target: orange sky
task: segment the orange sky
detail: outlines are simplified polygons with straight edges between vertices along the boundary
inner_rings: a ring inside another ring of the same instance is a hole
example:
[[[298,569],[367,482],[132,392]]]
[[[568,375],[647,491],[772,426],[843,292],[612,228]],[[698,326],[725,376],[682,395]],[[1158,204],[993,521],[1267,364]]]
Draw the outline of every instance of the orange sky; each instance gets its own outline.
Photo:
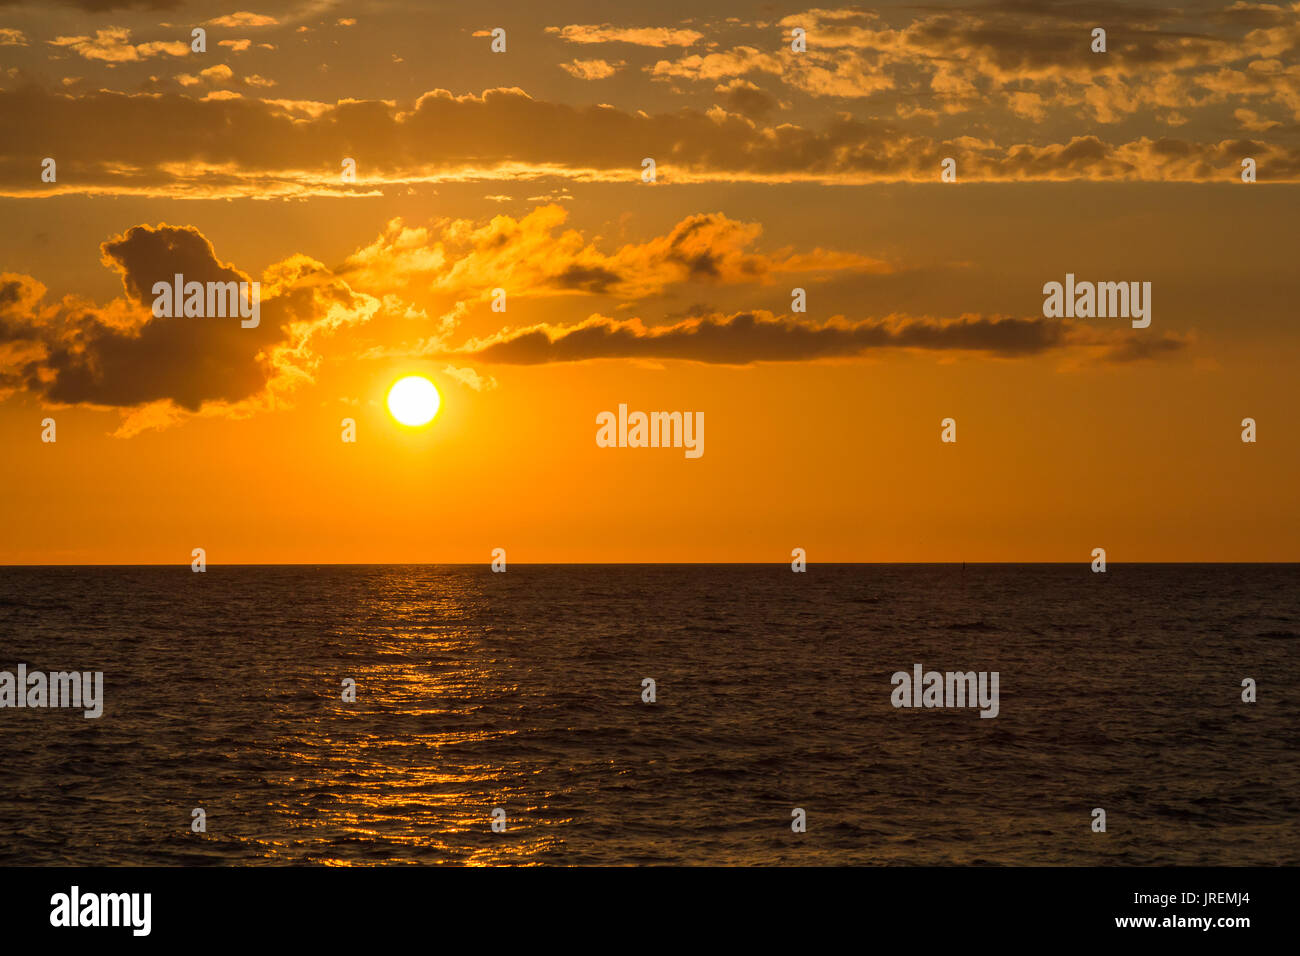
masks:
[[[882,8],[876,17],[754,5],[612,7],[598,25],[577,5],[511,15],[402,4],[371,16],[282,4],[241,12],[212,5],[54,15],[32,4],[2,8],[0,122],[19,133],[0,144],[0,493],[5,516],[0,563],[185,563],[196,546],[214,563],[485,562],[502,546],[512,562],[786,561],[796,545],[815,561],[1087,561],[1098,546],[1114,561],[1300,561],[1295,320],[1300,21],[1293,9],[1250,5],[1184,14],[1156,5],[1113,21],[1105,57],[1087,51],[1089,25],[1046,3],[1010,7]],[[214,318],[153,319],[141,289],[178,271],[261,281],[262,326]],[[1091,280],[1152,282],[1152,321],[1044,318],[1042,286],[1069,273]],[[706,452],[596,447],[596,415],[623,403],[635,410],[704,412]],[[440,415],[422,430],[397,425],[383,406],[387,387],[405,374],[427,374],[443,394]],[[493,55],[477,32],[507,26],[508,52]],[[808,60],[787,51],[795,22],[808,24]],[[206,23],[207,54],[174,46]],[[939,183],[938,159],[957,156],[958,182]],[[1240,182],[1241,156],[1258,158],[1259,183]],[[416,27],[437,38],[438,57],[411,44]],[[659,156],[659,182],[641,183],[642,157]],[[357,183],[338,179],[341,157],[358,159]],[[58,159],[58,182],[40,182],[41,158]],[[957,444],[939,442],[942,418],[957,419]],[[1257,419],[1258,443],[1240,441],[1242,418]],[[58,442],[40,442],[44,417],[57,419]],[[340,441],[342,418],[357,420],[357,443]],[[807,313],[791,312],[792,288],[807,290]],[[508,290],[505,314],[489,308],[496,287]]]

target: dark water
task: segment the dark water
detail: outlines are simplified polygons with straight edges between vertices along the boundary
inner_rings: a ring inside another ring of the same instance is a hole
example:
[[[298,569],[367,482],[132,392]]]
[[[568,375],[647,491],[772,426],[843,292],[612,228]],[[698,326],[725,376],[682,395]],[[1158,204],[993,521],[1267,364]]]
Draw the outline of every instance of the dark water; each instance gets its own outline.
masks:
[[[802,575],[784,566],[513,566],[503,575],[481,567],[211,567],[204,575],[182,568],[0,568],[0,670],[103,670],[107,705],[98,721],[71,710],[0,709],[0,864],[468,863],[629,864],[1299,864],[1300,565],[1114,566],[1103,576],[1080,566],[812,566]],[[890,676],[919,662],[928,670],[1000,671],[1000,716],[982,720],[975,709],[893,709]],[[206,808],[208,833],[190,832],[191,808]],[[1242,677],[1258,681],[1258,703],[1241,702]],[[793,807],[807,810],[808,833],[790,831]],[[1092,808],[1107,810],[1107,833],[1090,832]],[[658,702],[641,702],[642,677],[657,680]],[[492,808],[505,808],[508,831],[490,832]],[[357,680],[356,703],[339,699],[344,677]]]

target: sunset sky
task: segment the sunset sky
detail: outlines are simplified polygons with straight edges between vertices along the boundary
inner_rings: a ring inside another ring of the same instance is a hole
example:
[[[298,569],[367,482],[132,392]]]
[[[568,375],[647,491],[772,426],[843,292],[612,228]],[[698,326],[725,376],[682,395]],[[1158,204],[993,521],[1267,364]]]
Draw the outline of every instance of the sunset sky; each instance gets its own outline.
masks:
[[[774,3],[264,3],[252,7],[167,0],[0,1],[0,564],[187,564],[196,546],[214,563],[488,562],[500,546],[512,562],[786,562],[802,546],[810,561],[1088,561],[1097,546],[1113,561],[1300,561],[1300,331],[1300,3],[1064,3],[1029,0],[814,8]],[[261,281],[261,326],[214,318],[153,318],[151,285],[175,275]],[[1153,320],[1044,318],[1042,286],[1070,273],[1082,280],[1151,282]],[[597,414],[628,408],[705,413],[705,452],[596,447]],[[389,386],[413,373],[433,380],[443,399],[432,425],[406,428],[384,408]],[[956,419],[958,442],[940,443],[943,418]],[[1258,422],[1258,443],[1240,441],[1244,417]],[[1093,28],[1107,29],[1107,53],[1091,52]],[[956,159],[957,182],[939,181],[943,158]],[[1241,182],[1244,157],[1257,161],[1258,183]],[[57,443],[41,442],[43,418],[57,420]],[[340,441],[342,419],[356,419],[357,442]],[[793,288],[807,290],[807,313],[792,313]],[[655,158],[657,182],[642,182],[642,158]],[[193,28],[206,29],[206,53],[190,49]],[[356,159],[356,182],[341,181],[343,158]],[[491,310],[493,288],[507,290],[506,312]],[[794,28],[806,30],[807,51],[790,50]],[[57,181],[42,181],[44,158],[57,161]],[[506,30],[506,52],[491,52],[496,27]]]

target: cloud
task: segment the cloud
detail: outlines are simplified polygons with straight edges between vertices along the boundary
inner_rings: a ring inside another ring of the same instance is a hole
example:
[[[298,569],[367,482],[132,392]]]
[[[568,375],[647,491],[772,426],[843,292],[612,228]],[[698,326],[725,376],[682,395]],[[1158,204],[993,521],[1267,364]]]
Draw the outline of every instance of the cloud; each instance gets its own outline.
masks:
[[[896,122],[837,115],[812,128],[786,123],[767,126],[726,110],[631,113],[607,106],[579,107],[537,100],[514,88],[458,97],[439,89],[410,103],[346,100],[335,103],[255,99],[198,101],[178,93],[127,94],[102,90],[76,95],[30,87],[0,91],[0,128],[24,128],[25,136],[0,139],[0,195],[21,196],[72,193],[204,197],[374,194],[385,187],[451,181],[521,180],[546,177],[640,184],[640,157],[658,157],[659,185],[698,182],[936,182],[943,157],[956,157],[961,181],[1232,181],[1239,175],[1241,156],[1253,156],[1269,182],[1300,180],[1300,149],[1257,138],[1202,141],[1161,137],[1112,142],[1095,135],[1074,136],[1065,142],[997,142],[965,136],[943,138],[910,132]],[[59,183],[43,183],[31,173],[45,155],[59,158]],[[356,184],[341,183],[338,164],[345,155],[359,159]]]
[[[273,26],[278,24],[279,20],[272,16],[243,11],[211,19],[205,22],[210,25],[232,28]]]
[[[123,413],[123,436],[173,423],[193,414],[245,415],[284,402],[292,391],[310,380],[319,360],[313,341],[344,326],[368,321],[379,309],[379,300],[352,290],[315,261],[298,255],[270,267],[261,279],[261,323],[255,328],[242,328],[239,318],[154,317],[151,310],[154,282],[171,282],[178,272],[188,281],[251,282],[251,276],[218,259],[210,242],[193,226],[138,225],[102,244],[102,264],[119,274],[125,295],[101,306],[72,296],[46,303],[46,288],[31,277],[7,273],[0,277],[0,343],[22,344],[27,350],[19,361],[11,353],[0,369],[0,385],[28,389],[49,404],[117,408]]]
[[[728,83],[718,85],[714,92],[719,95],[726,106],[734,111],[753,118],[762,117],[776,108],[779,104],[776,98],[749,81],[736,77]]]
[[[0,46],[28,46],[28,41],[22,30],[11,28],[0,28]]]
[[[519,219],[499,214],[483,225],[466,220],[445,221],[436,233],[425,227],[410,227],[395,218],[375,241],[357,250],[336,271],[356,288],[386,288],[411,298],[425,290],[481,298],[494,288],[505,288],[509,295],[547,296],[597,293],[631,299],[659,294],[672,284],[692,282],[710,284],[766,284],[784,275],[883,274],[893,270],[889,263],[863,255],[818,248],[802,252],[785,249],[759,253],[752,248],[762,234],[761,224],[735,221],[718,212],[688,216],[663,235],[605,251],[572,228],[558,233],[569,213],[554,203],[538,207]]]
[[[46,42],[53,46],[69,49],[88,60],[96,60],[112,63],[134,62],[164,54],[176,57],[188,56],[191,52],[189,43],[178,41],[159,41],[134,44],[130,42],[131,31],[123,27],[110,27],[97,30],[93,39],[86,36],[61,36]]]
[[[76,7],[87,12],[97,13],[134,8],[139,8],[155,10],[174,9],[180,6],[184,0],[60,0],[64,5]],[[0,5],[17,4],[21,0],[1,0]]]
[[[954,318],[896,315],[852,321],[840,315],[824,322],[759,310],[726,315],[696,305],[665,325],[648,326],[639,318],[615,320],[596,313],[584,322],[507,328],[456,344],[451,337],[497,283],[512,296],[615,294],[624,299],[662,294],[675,283],[758,285],[789,273],[877,272],[889,267],[867,257],[818,249],[755,251],[761,228],[717,213],[688,216],[662,235],[608,249],[563,226],[565,210],[549,204],[519,219],[499,215],[484,223],[445,219],[434,227],[409,227],[394,219],[382,235],[331,270],[307,256],[294,255],[267,268],[261,277],[260,325],[245,329],[237,318],[154,317],[151,310],[155,282],[171,283],[176,273],[197,282],[251,282],[254,277],[218,257],[210,241],[194,226],[137,225],[101,244],[102,261],[122,282],[122,294],[103,304],[70,295],[53,300],[38,279],[15,273],[0,274],[0,397],[22,389],[50,406],[77,405],[120,411],[119,437],[178,424],[194,416],[244,417],[290,404],[298,390],[314,381],[331,338],[350,336],[328,353],[332,358],[373,359],[415,355],[449,361],[444,374],[476,392],[495,388],[496,380],[465,363],[527,365],[605,359],[658,362],[672,360],[735,365],[853,358],[885,349],[975,353],[1010,359],[1060,352],[1071,361],[1124,362],[1158,359],[1185,350],[1192,338],[1094,323],[965,314]],[[367,335],[363,329],[382,316],[384,324]]]
[[[230,81],[233,77],[233,71],[227,64],[218,64],[211,67],[201,70],[199,76],[211,83],[225,83]]]
[[[703,54],[693,54],[674,60],[659,60],[650,70],[652,77],[700,80],[715,80],[740,76],[753,72],[765,72],[780,76],[786,72],[786,61],[799,62],[780,54],[748,46],[740,46],[728,51]]]
[[[546,27],[546,33],[558,36],[566,42],[584,44],[609,43],[613,42],[650,47],[666,47],[670,46],[689,47],[704,37],[696,30],[658,27],[616,27],[607,23],[599,25],[570,25],[562,27]]]
[[[607,78],[615,74],[624,64],[621,60],[612,64],[603,59],[583,60],[575,59],[567,63],[560,63],[559,67],[576,78],[584,80],[595,80]]]
[[[496,379],[491,376],[482,376],[471,368],[458,368],[449,364],[443,369],[443,373],[459,383],[477,392],[492,390],[498,386]]]
[[[1244,109],[1236,109],[1233,114],[1243,129],[1254,132],[1262,132],[1282,126],[1281,122],[1262,118],[1254,110]]]
[[[1214,33],[1205,32],[1204,11],[1108,4],[1083,7],[1032,0],[1011,1],[936,11],[930,7],[892,25],[874,14],[851,10],[812,10],[780,20],[787,35],[795,25],[807,30],[807,50],[796,54],[788,45],[755,45],[744,32],[729,40],[722,32],[707,51],[660,60],[648,69],[655,80],[715,82],[762,72],[814,97],[868,98],[889,90],[907,96],[914,106],[944,114],[976,110],[988,116],[990,100],[1005,104],[1018,116],[1039,124],[1046,117],[1069,124],[1081,110],[1102,123],[1116,122],[1142,110],[1190,110],[1227,103],[1242,95],[1285,108],[1300,120],[1300,70],[1293,65],[1300,46],[1300,22],[1294,2],[1286,10],[1266,4],[1236,4],[1220,12]],[[1091,51],[1091,29],[1101,23],[1109,33],[1106,53]],[[1260,72],[1271,61],[1277,68]]]
[[[1063,348],[1086,348],[1105,361],[1130,361],[1178,351],[1187,343],[1173,335],[1138,337],[1132,330],[1103,331],[1062,321],[1036,318],[1025,319],[968,315],[952,319],[894,316],[850,322],[840,317],[821,324],[758,311],[688,319],[669,326],[647,327],[638,319],[616,320],[597,315],[575,326],[539,325],[472,341],[458,353],[482,362],[523,365],[605,359],[680,360],[714,364],[745,365],[761,362],[788,362],[857,357],[876,349],[905,349],[983,353],[1005,358],[1024,358]]]

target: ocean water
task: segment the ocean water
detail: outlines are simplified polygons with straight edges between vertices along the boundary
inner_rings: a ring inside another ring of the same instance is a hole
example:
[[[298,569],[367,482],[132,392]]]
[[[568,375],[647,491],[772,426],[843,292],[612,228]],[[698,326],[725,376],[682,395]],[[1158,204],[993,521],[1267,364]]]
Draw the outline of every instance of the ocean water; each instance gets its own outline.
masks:
[[[90,721],[78,710],[0,709],[0,864],[699,864],[784,865],[1031,864],[1228,865],[1300,863],[1300,694],[1300,565],[1114,565],[1100,575],[1081,565],[812,565],[801,575],[784,566],[515,566],[502,575],[480,566],[184,567],[0,568],[0,670],[103,670],[105,714]],[[981,720],[976,709],[894,709],[890,675],[919,663],[927,670],[999,671],[1000,716]],[[191,809],[206,809],[207,833],[190,832]],[[1241,702],[1242,678],[1258,681],[1258,702]],[[1094,807],[1106,809],[1107,833],[1090,831]],[[807,811],[807,833],[791,832],[792,809]],[[644,677],[657,681],[657,702],[641,701]],[[356,703],[341,701],[342,679],[356,680]],[[494,807],[506,811],[505,833],[490,830]]]

